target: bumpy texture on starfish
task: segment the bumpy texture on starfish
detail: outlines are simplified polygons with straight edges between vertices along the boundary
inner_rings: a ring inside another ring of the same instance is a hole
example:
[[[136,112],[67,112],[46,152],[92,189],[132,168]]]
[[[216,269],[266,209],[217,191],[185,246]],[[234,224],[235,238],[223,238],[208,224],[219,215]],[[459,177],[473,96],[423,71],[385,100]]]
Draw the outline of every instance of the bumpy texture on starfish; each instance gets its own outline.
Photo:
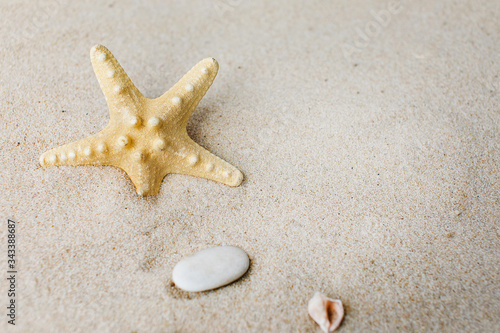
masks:
[[[102,131],[85,139],[47,151],[40,158],[41,166],[64,165],[108,165],[121,168],[128,174],[135,186],[139,195],[153,195],[158,193],[163,178],[170,173],[185,174],[205,178],[236,187],[242,182],[243,176],[239,170],[206,150],[194,142],[187,134],[186,126],[193,111],[212,84],[218,70],[218,64],[214,58],[204,59],[197,64],[168,91],[159,98],[149,99],[143,96],[132,82],[118,62],[108,49],[100,45],[96,45],[91,50],[90,56],[94,70],[107,101],[110,114],[110,122]]]

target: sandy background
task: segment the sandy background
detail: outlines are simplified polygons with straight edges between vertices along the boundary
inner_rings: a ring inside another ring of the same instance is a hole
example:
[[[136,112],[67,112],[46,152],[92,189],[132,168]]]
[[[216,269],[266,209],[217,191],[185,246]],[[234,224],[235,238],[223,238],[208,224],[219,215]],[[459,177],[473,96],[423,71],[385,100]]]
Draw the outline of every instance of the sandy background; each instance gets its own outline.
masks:
[[[0,129],[1,133],[0,210],[2,214],[0,268],[6,272],[6,218],[18,220],[18,322],[15,332],[319,332],[306,310],[309,298],[318,290],[345,302],[346,316],[339,332],[394,332],[399,331],[500,332],[500,107],[500,6],[498,1],[401,1],[399,11],[378,24],[373,14],[387,9],[393,1],[263,1],[221,0],[179,2],[105,1],[25,1],[2,1],[0,29]],[[205,57],[215,57],[221,66],[218,77],[192,117],[187,130],[195,141],[242,170],[246,181],[234,189],[211,181],[180,175],[167,175],[157,197],[139,198],[125,173],[113,167],[40,167],[37,160],[42,152],[100,131],[108,122],[108,110],[89,61],[89,50],[97,42],[109,47],[144,95],[155,98],[172,86],[192,66]],[[237,283],[212,292],[187,294],[171,285],[171,270],[182,257],[215,245],[236,245],[246,250],[252,260],[250,272]],[[6,305],[6,279],[0,279],[1,309]],[[0,315],[0,332],[7,328],[5,314]]]

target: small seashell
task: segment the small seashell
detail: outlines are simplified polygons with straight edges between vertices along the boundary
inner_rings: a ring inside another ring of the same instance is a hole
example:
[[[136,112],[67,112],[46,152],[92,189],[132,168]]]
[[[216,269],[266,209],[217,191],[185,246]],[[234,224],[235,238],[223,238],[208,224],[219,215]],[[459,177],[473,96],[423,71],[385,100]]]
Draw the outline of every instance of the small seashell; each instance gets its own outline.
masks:
[[[311,317],[321,328],[325,333],[330,333],[335,331],[339,326],[342,321],[344,315],[344,311],[342,303],[340,300],[331,299],[319,292],[316,292],[314,296],[310,300],[308,304],[308,312]]]

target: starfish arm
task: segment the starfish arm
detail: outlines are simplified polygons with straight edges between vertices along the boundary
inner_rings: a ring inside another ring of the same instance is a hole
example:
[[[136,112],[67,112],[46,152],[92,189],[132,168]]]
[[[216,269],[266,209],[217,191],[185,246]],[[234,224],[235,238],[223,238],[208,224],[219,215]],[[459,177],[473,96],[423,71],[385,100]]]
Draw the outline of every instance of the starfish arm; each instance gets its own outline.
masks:
[[[108,148],[104,141],[104,136],[101,132],[97,134],[84,139],[67,144],[47,151],[40,156],[40,166],[69,165],[86,165],[90,164],[95,165],[104,165],[109,163],[109,156],[107,153]]]
[[[109,109],[110,114],[112,119],[120,118],[122,111],[128,112],[133,114],[137,113],[137,110],[130,110],[131,105],[137,107],[144,103],[146,99],[135,86],[119,63],[110,51],[105,47],[101,45],[96,45],[91,50],[90,55],[95,74],[99,82],[101,88],[105,96]]]
[[[106,131],[104,130],[94,135],[78,141],[52,149],[42,154],[39,161],[41,166],[80,165],[104,165],[109,164],[110,160],[109,148]]]
[[[163,110],[167,109],[170,111],[164,116],[164,120],[169,121],[176,122],[185,126],[194,110],[208,90],[212,84],[217,74],[219,66],[216,60],[212,58],[206,58],[197,64],[187,73],[170,89],[160,97],[150,101],[156,110]]]
[[[240,185],[243,179],[243,174],[236,168],[208,151],[196,143],[186,135],[182,147],[184,147],[174,154],[180,160],[175,163],[175,167],[171,172],[189,175],[207,179],[222,183],[234,187]]]
[[[159,192],[161,185],[163,179],[166,174],[161,168],[160,166],[150,161],[138,160],[137,156],[135,156],[136,161],[127,164],[119,167],[126,172],[129,177],[136,188],[136,192],[140,195],[145,196],[151,195],[155,195]]]

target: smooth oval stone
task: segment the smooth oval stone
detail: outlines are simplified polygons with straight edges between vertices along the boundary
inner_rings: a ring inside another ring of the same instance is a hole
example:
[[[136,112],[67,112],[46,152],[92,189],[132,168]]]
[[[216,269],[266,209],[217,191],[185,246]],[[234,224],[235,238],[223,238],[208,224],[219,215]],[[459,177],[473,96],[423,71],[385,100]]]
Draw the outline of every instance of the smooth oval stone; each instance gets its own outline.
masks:
[[[173,269],[173,280],[176,286],[186,291],[195,292],[210,290],[224,286],[242,277],[249,268],[249,257],[242,249],[232,246],[221,246],[203,250],[182,259]]]

